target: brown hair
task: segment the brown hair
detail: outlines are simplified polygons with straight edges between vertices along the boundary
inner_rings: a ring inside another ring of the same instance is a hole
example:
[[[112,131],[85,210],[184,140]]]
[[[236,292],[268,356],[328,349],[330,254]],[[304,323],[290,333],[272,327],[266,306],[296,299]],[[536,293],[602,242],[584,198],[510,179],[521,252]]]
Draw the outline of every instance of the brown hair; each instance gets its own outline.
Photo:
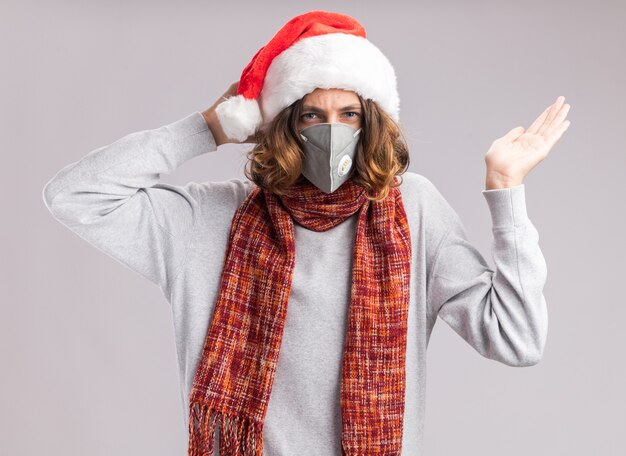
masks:
[[[368,198],[373,201],[380,201],[387,197],[390,188],[401,185],[401,178],[396,181],[394,176],[400,176],[409,168],[409,152],[400,127],[377,103],[370,99],[364,99],[357,93],[362,107],[361,133],[354,161],[355,169],[351,178],[356,183],[365,187],[368,193]],[[301,174],[304,155],[301,138],[298,133],[298,123],[302,112],[304,97],[282,110],[272,121],[264,132],[259,131],[256,135],[257,143],[247,154],[248,162],[244,171],[246,177],[262,188],[267,189],[278,195],[284,195],[291,185],[303,178]]]

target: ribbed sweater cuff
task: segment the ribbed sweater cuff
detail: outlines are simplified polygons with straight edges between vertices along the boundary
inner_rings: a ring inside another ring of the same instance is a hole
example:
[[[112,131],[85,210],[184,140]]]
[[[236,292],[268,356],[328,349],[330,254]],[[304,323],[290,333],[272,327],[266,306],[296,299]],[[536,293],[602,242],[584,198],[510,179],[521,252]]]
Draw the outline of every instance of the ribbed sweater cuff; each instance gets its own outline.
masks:
[[[528,221],[528,217],[525,198],[525,185],[521,184],[513,187],[499,189],[483,190],[482,191],[488,205],[492,219],[492,227],[497,228],[522,225]]]

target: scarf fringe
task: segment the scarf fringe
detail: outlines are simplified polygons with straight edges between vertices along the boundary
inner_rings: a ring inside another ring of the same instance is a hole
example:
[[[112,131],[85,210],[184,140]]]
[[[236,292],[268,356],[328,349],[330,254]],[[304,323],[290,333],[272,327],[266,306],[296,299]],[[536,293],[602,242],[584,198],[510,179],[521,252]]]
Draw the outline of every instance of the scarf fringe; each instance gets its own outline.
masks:
[[[205,404],[192,404],[189,425],[189,439],[188,456],[214,456],[214,445],[215,427],[219,422],[219,450],[220,456],[263,456],[263,435],[256,423],[247,418],[228,414],[218,410],[211,409]]]

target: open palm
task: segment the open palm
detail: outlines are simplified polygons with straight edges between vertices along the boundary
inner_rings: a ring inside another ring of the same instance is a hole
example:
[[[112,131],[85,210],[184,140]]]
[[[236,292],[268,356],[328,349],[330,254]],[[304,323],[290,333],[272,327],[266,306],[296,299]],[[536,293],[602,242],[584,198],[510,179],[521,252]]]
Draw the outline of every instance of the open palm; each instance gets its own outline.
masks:
[[[485,161],[487,168],[488,179],[495,180],[512,185],[517,185],[521,183],[526,175],[540,162],[547,156],[552,148],[569,126],[570,121],[565,119],[570,108],[570,104],[564,104],[564,97],[560,95],[553,104],[547,107],[527,130],[520,126],[514,128],[502,137],[495,140],[486,154]]]

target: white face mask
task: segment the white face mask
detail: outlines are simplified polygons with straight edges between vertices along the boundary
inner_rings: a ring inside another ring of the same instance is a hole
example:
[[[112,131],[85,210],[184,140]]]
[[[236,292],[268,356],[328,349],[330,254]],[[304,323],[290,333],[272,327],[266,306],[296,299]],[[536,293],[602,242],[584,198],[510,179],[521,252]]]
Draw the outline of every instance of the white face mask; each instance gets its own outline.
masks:
[[[332,193],[348,180],[354,168],[353,162],[357,147],[361,127],[357,130],[345,123],[320,123],[304,128],[300,133],[303,142],[305,156],[302,173],[308,180],[325,193]]]

